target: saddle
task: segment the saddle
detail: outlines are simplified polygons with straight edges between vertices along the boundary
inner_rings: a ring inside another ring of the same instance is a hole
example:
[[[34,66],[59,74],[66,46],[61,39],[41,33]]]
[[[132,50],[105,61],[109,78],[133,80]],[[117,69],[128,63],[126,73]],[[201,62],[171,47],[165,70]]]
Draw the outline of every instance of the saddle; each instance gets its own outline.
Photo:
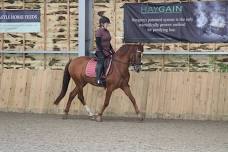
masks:
[[[96,77],[96,68],[97,62],[96,58],[92,58],[92,60],[91,58],[87,64],[85,72],[86,76],[94,78]],[[101,77],[105,79],[107,76],[109,72],[111,65],[112,60],[111,58],[107,58],[106,60],[105,58],[104,67],[104,72],[103,72]]]

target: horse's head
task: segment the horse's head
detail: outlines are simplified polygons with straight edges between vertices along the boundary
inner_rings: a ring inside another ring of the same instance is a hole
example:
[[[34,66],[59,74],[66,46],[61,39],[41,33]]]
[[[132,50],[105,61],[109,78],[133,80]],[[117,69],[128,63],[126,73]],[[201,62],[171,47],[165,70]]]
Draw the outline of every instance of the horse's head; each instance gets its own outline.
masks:
[[[124,64],[133,66],[135,71],[138,72],[140,72],[142,63],[141,62],[142,57],[143,53],[143,45],[139,44],[123,44],[125,45],[121,46],[115,54],[113,61],[114,61]]]
[[[136,72],[140,72],[141,70],[141,65],[142,65],[141,61],[143,53],[143,45],[139,44],[137,44],[133,46],[132,50],[129,50],[132,52],[130,56],[130,63],[134,68],[134,69]]]

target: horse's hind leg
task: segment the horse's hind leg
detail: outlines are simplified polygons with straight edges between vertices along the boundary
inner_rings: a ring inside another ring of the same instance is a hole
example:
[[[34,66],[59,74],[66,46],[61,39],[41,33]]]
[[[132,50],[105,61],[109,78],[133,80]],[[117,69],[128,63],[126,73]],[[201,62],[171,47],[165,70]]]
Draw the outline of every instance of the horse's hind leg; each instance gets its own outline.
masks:
[[[133,96],[129,87],[129,85],[128,85],[126,86],[125,86],[121,88],[127,96],[128,96],[132,103],[134,107],[136,113],[140,120],[144,120],[144,116],[141,114],[137,105],[134,97]]]
[[[66,106],[65,111],[64,109],[65,114],[63,118],[63,119],[67,119],[69,110],[71,105],[72,101],[76,95],[77,95],[79,91],[79,87],[76,86],[72,92],[70,92],[69,98]]]
[[[83,92],[83,88],[81,88],[80,90],[79,88],[78,98],[81,102],[83,105],[89,116],[89,117],[93,118],[94,116],[94,115],[91,111],[89,107],[87,106],[85,101],[84,98]]]

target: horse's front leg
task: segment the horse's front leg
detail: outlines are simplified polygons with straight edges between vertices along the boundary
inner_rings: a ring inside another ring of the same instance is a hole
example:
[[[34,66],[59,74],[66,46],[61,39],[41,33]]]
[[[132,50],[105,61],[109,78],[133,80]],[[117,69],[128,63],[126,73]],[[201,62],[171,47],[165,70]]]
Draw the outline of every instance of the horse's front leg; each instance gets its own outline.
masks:
[[[98,114],[96,118],[96,121],[101,122],[102,120],[102,116],[104,111],[109,104],[110,98],[113,91],[113,89],[111,89],[107,88],[105,99],[104,103],[101,110]]]
[[[136,103],[135,99],[132,94],[130,89],[129,85],[128,85],[121,87],[121,88],[127,96],[128,96],[132,103],[134,107],[135,111],[137,115],[141,121],[144,120],[144,116],[145,117],[140,111],[137,104]]]

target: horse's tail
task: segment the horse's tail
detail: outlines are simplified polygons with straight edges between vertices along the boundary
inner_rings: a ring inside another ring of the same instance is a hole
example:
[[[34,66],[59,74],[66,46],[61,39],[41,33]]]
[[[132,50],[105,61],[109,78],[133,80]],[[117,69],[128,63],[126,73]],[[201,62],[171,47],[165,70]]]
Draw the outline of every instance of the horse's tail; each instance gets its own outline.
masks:
[[[61,100],[65,95],[67,91],[70,79],[70,74],[68,70],[69,65],[71,61],[72,60],[70,60],[65,67],[63,79],[61,92],[59,96],[57,98],[54,103],[56,105],[58,105]]]

